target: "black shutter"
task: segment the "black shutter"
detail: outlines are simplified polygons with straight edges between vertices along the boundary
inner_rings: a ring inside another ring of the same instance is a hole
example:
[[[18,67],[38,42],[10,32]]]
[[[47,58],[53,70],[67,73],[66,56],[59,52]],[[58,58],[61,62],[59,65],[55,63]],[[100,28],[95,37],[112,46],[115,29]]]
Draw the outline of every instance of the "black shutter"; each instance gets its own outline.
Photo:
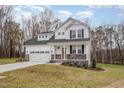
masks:
[[[82,38],[84,38],[84,29],[82,29]]]
[[[70,38],[72,38],[72,31],[70,29]]]
[[[82,45],[82,54],[84,54],[84,45]]]
[[[72,54],[72,45],[70,45],[70,54]]]

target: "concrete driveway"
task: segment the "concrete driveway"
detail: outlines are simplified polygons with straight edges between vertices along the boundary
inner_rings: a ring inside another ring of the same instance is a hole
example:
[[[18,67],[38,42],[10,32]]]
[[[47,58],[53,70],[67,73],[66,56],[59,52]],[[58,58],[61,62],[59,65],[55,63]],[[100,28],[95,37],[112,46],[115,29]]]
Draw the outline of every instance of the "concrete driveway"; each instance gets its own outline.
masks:
[[[0,73],[1,73],[14,70],[27,67],[40,64],[45,64],[47,62],[19,62],[21,63],[16,63],[8,64],[0,65]]]

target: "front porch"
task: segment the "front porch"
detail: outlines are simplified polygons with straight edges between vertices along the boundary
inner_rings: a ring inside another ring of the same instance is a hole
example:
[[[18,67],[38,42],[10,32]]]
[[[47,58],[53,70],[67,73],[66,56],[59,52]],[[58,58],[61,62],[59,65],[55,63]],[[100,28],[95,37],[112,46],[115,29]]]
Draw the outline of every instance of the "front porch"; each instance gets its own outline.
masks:
[[[86,49],[87,51],[86,47],[87,49],[86,45],[82,44],[77,44],[79,45],[54,45],[51,50],[52,50],[51,53],[51,60],[62,62],[62,61],[66,62],[64,61],[81,61],[79,62],[83,61],[86,61],[87,59]]]
[[[61,60],[65,61],[63,60],[68,61],[66,60],[73,61],[81,61],[86,60],[86,54],[65,54],[63,58],[62,54],[51,54],[51,60]]]

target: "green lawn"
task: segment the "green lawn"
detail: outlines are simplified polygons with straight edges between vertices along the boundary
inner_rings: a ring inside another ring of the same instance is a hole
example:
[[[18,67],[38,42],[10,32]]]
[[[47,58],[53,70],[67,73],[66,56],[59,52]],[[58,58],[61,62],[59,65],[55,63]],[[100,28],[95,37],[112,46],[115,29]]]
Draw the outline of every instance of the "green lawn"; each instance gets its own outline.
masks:
[[[1,74],[0,75],[1,76],[7,76],[6,78],[0,79],[0,87],[36,87],[104,87],[112,83],[117,81],[124,80],[124,66],[115,65],[105,64],[98,64],[98,66],[106,70],[102,71],[96,71],[84,69],[73,67],[64,66],[60,65],[49,65],[45,64],[47,65],[39,65],[26,68],[9,72],[8,72]]]
[[[11,63],[15,63],[18,58],[1,58],[0,60],[0,64],[6,64]]]

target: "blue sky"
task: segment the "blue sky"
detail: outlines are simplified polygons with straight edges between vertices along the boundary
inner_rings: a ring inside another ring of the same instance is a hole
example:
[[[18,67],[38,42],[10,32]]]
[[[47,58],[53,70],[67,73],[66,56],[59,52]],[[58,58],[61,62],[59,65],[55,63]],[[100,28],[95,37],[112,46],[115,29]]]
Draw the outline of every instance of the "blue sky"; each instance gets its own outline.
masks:
[[[54,5],[44,6],[46,5],[42,6],[43,5],[39,6],[31,5],[24,6],[18,5],[20,6],[13,6],[15,13],[15,19],[18,23],[20,21],[23,16],[24,18],[28,19],[32,16],[37,15],[41,12],[43,12],[45,8],[50,8],[48,9],[52,10],[56,17],[57,17],[64,21],[65,20],[69,17],[73,17],[79,19],[83,21],[86,19],[88,19],[90,24],[93,26],[97,26],[105,23],[107,24],[111,23],[109,24],[118,24],[120,22],[124,21],[124,6],[119,6],[103,5],[96,5],[98,6],[90,5]]]

